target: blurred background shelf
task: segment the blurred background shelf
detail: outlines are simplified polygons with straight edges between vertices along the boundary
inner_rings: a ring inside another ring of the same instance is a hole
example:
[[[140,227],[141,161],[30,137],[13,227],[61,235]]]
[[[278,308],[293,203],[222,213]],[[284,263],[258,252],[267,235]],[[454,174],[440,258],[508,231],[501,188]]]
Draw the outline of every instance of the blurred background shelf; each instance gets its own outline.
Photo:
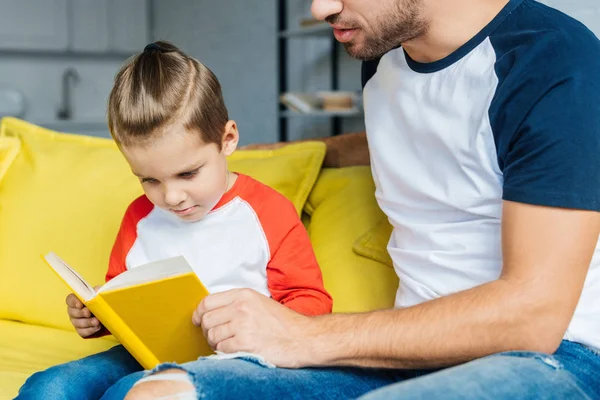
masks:
[[[292,29],[279,32],[279,37],[284,38],[290,38],[308,36],[312,36],[333,37],[332,29],[330,25],[326,23],[320,23],[313,26],[297,28],[298,29]]]
[[[298,15],[299,5],[298,0],[278,0],[278,66],[278,96],[280,100],[284,94],[293,92],[315,94],[322,92],[346,92],[350,90],[357,91],[357,86],[343,88],[341,84],[341,71],[351,65],[355,66],[355,71],[360,71],[359,67],[360,61],[351,59],[344,54],[343,50],[335,38],[331,26],[327,23],[311,18],[308,8],[306,14]],[[358,99],[353,108],[341,110],[330,110],[317,108],[313,111],[305,112],[299,112],[295,109],[305,109],[301,107],[290,108],[281,101],[279,102],[278,113],[279,141],[287,141],[296,139],[298,131],[296,119],[290,122],[290,118],[304,118],[306,127],[303,131],[310,132],[318,126],[320,134],[329,136],[341,134],[345,131],[352,131],[351,125],[346,125],[346,117],[351,122],[350,118],[360,118],[362,114],[362,105]],[[312,55],[318,48],[322,57],[318,59],[312,58],[313,64],[298,60],[298,40],[304,40],[306,52]],[[326,79],[316,84],[306,84],[311,81],[309,73]],[[360,74],[355,80],[360,83]],[[326,118],[330,120],[328,130]],[[302,67],[301,75],[297,74]],[[314,117],[316,121],[309,121]]]
[[[361,117],[363,114],[362,110],[358,109],[342,110],[337,111],[317,110],[309,112],[300,112],[288,109],[281,112],[280,115],[283,118],[306,117],[325,117],[329,118],[334,117]]]

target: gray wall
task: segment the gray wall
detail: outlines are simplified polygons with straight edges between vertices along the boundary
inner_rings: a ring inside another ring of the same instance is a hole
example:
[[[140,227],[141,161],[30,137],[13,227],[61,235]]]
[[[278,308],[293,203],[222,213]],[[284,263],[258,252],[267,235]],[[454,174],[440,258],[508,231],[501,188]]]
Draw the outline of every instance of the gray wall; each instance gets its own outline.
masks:
[[[153,0],[154,18],[154,37],[171,40],[202,61],[214,71],[221,81],[231,117],[237,120],[240,126],[243,143],[276,141],[278,136],[277,105],[277,0],[212,0]],[[293,38],[288,40],[288,91],[313,91],[330,89],[330,41],[326,38]],[[546,3],[568,13],[586,23],[596,34],[600,36],[600,2],[596,0],[542,0]],[[325,118],[292,117],[288,119],[290,140],[330,135],[331,130],[331,119]],[[360,90],[360,62],[347,56],[339,45],[340,73],[340,87],[345,90]],[[300,18],[310,16],[310,0],[287,0],[287,23],[289,28],[297,27]],[[342,132],[351,132],[365,129],[362,118],[343,118]]]
[[[153,38],[170,40],[213,70],[221,82],[230,117],[238,122],[242,143],[273,142],[278,140],[278,134],[277,15],[276,0],[181,0],[153,0]],[[288,40],[288,89],[302,91],[330,90],[329,58],[330,44],[329,39],[317,38]],[[289,138],[295,139],[329,135],[331,131],[330,118],[321,118],[289,117]],[[341,72],[340,79],[341,87],[348,90],[360,90],[360,63],[349,58],[341,48],[340,55]],[[299,18],[310,15],[310,0],[288,0],[288,26],[296,27]],[[343,128],[345,132],[365,129],[361,118],[344,119]]]
[[[138,50],[148,39],[147,0],[68,0],[0,0],[1,9],[0,22],[0,115],[10,114],[56,130],[109,137],[106,121],[106,100],[113,82],[114,75],[127,56]],[[62,102],[62,76],[67,69],[75,69],[80,78],[76,84],[70,86],[72,117],[67,120],[60,120],[57,114]],[[14,97],[6,93],[20,93],[24,101],[23,112],[17,112],[14,108]],[[130,25],[122,23],[125,18]]]
[[[276,141],[278,137],[277,102],[277,0],[149,0],[152,17],[149,22],[152,39],[164,38],[174,42],[202,61],[214,71],[221,81],[231,116],[239,122],[243,143]],[[105,117],[106,101],[114,75],[125,58],[84,57],[22,52],[10,52],[0,50],[0,91],[3,87],[15,89],[24,94],[27,106],[24,118],[59,130],[107,136]],[[330,40],[319,38],[289,39],[289,89],[305,91],[326,90],[330,88],[329,73]],[[600,36],[600,0],[542,0],[547,4],[559,8],[585,23]],[[56,120],[56,113],[61,101],[61,76],[67,67],[75,67],[82,78],[73,88],[74,118],[67,123]],[[329,118],[289,118],[291,139],[328,135],[332,131]],[[360,90],[360,62],[348,58],[340,45],[340,87],[349,90]],[[310,16],[310,0],[288,0],[288,27],[297,26],[299,18]],[[344,119],[343,132],[363,130],[362,118]],[[11,5],[22,4],[17,0],[1,0],[6,18],[15,18]],[[127,0],[132,13],[139,18],[145,18],[145,13]],[[133,21],[130,28],[138,30],[143,23]],[[77,17],[76,21],[89,28],[95,24],[85,25],[85,18]],[[31,16],[23,19],[22,24],[26,27]],[[31,14],[40,14],[36,8],[32,8]],[[110,0],[113,4],[126,4]]]
[[[199,60],[212,70],[221,82],[225,100],[230,116],[239,124],[241,143],[268,142],[276,141],[278,137],[277,118],[277,97],[276,42],[277,16],[275,7],[267,6],[272,1],[260,0],[153,0],[153,35],[155,39],[165,39],[171,41]]]

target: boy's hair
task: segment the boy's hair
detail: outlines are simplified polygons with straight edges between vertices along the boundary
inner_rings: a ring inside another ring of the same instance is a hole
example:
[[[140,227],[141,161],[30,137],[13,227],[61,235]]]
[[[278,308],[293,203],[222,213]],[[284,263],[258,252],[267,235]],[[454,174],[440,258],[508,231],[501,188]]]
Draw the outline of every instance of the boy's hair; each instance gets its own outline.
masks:
[[[224,128],[228,120],[228,113],[224,103],[220,84],[214,74],[205,66],[170,43],[161,41],[147,45],[144,51],[128,60],[115,77],[115,82],[110,94],[108,104],[108,125],[112,136],[119,146],[127,146],[147,143],[160,133],[160,129],[174,122],[181,122],[187,130],[198,132],[205,143],[214,143],[221,147]]]

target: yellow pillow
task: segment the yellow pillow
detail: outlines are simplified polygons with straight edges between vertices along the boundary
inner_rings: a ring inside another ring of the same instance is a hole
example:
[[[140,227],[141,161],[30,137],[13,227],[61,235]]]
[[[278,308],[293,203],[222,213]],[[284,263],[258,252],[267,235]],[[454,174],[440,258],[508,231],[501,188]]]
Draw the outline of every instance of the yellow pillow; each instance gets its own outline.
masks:
[[[367,196],[364,212],[369,216],[369,222],[364,224],[364,232],[357,231],[357,237],[352,246],[353,251],[359,255],[377,261],[390,267],[393,267],[393,263],[387,250],[387,246],[392,232],[392,228],[386,216],[379,207],[374,196],[375,187],[369,167],[362,166],[354,168],[344,169],[337,173],[338,177],[334,181],[330,183],[329,191],[337,191],[346,186],[351,178],[360,180]],[[306,212],[310,214],[314,211],[313,201],[322,202],[329,192],[320,192],[322,186],[319,186],[319,190],[315,189],[305,207]]]
[[[321,202],[331,192],[339,191],[348,184],[351,179],[356,179],[360,181],[360,185],[364,186],[366,204],[363,211],[369,216],[369,222],[363,224],[364,232],[356,231],[357,237],[352,246],[353,251],[359,255],[379,262],[393,268],[393,263],[387,250],[387,246],[392,232],[392,228],[386,216],[379,207],[374,196],[375,187],[369,167],[362,166],[360,167],[348,167],[348,169],[340,169],[341,172],[336,173],[337,177],[330,184],[327,191],[319,192],[324,189],[320,185],[318,190],[314,191],[304,209],[311,215],[314,210],[314,206],[313,202]]]
[[[318,260],[322,270],[326,289],[331,293],[334,301],[334,312],[358,312],[392,307],[398,286],[398,280],[393,269],[370,257],[362,257],[352,250],[356,240],[372,228],[378,221],[382,214],[375,200],[374,193],[374,186],[369,167],[347,167],[335,169],[323,169],[304,209],[311,214],[309,233]]]
[[[0,157],[0,172],[5,171],[0,181],[0,319],[8,319],[72,330],[65,311],[64,298],[68,292],[66,288],[41,261],[40,255],[54,250],[80,271],[84,278],[93,284],[103,283],[109,254],[124,211],[130,202],[142,193],[139,183],[112,140],[58,133],[12,118],[4,118],[0,127]],[[325,145],[321,143],[304,143],[273,151],[240,151],[231,158],[231,169],[248,174],[282,192],[300,209],[318,175],[325,152]]]
[[[327,147],[324,143],[315,141],[292,144],[273,150],[240,150],[233,153],[228,159],[230,170],[248,175],[274,188],[288,198],[294,205],[300,216],[311,191],[319,175]]]
[[[393,262],[387,250],[387,246],[393,229],[384,213],[367,232],[357,238],[353,245],[353,250],[360,255],[382,263],[390,267],[393,267]]]

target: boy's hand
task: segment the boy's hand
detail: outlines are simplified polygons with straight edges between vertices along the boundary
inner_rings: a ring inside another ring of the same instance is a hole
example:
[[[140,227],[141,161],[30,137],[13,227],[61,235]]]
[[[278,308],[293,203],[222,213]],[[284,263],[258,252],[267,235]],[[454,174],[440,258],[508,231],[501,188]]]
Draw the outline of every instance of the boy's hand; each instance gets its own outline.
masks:
[[[72,293],[66,297],[67,311],[71,322],[77,332],[82,338],[86,338],[96,333],[102,329],[102,326],[98,319],[93,316],[88,308],[86,308],[82,302]]]

